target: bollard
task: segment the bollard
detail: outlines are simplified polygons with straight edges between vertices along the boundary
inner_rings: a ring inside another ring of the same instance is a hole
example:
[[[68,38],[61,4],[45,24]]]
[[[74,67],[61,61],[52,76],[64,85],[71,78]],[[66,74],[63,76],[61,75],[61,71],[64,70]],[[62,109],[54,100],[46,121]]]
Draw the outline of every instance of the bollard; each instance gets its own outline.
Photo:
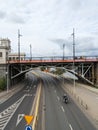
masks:
[[[88,108],[87,103],[86,105],[86,111]]]
[[[81,105],[83,105],[83,101],[81,99]]]

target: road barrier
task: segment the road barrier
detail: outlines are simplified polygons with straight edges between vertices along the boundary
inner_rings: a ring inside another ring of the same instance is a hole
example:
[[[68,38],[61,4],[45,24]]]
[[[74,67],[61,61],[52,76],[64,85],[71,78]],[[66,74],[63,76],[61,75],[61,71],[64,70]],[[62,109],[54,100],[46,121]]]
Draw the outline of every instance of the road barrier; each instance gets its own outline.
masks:
[[[78,95],[74,92],[72,92],[74,91],[69,88],[62,87],[65,89],[67,89],[65,90],[69,93],[71,93],[71,94],[78,102],[81,106],[87,110],[88,108],[87,102],[86,104],[82,99],[81,99],[79,95]]]

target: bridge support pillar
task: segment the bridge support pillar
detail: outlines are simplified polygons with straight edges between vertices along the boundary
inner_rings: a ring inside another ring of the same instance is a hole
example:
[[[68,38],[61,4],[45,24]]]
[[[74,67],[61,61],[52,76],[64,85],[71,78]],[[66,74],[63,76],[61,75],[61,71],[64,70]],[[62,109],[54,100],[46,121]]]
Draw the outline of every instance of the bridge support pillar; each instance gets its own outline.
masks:
[[[94,82],[95,86],[97,86],[98,88],[98,63],[95,63],[94,68],[94,72],[95,76],[93,77],[95,77],[95,81]]]
[[[91,73],[92,77],[91,75],[92,79],[91,81],[95,84],[95,74],[94,76],[95,72],[94,69],[94,65],[93,63],[92,70],[92,75]]]

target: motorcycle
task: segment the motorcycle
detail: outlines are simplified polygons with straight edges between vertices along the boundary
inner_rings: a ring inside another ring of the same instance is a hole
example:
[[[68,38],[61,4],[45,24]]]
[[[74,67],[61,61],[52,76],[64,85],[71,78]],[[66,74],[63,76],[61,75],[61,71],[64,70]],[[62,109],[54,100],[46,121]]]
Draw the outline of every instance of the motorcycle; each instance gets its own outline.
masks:
[[[69,101],[68,97],[64,98],[63,96],[63,102],[67,104],[69,102],[68,99]]]

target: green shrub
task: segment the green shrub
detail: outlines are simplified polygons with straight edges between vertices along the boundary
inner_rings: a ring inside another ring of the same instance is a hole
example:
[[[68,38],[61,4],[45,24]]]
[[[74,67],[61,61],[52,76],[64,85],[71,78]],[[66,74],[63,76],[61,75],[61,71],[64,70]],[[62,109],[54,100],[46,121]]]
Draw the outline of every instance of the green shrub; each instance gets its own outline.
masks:
[[[6,86],[6,79],[4,78],[0,78],[0,90],[5,90]]]
[[[65,71],[65,70],[61,68],[57,68],[55,72],[54,73],[54,74],[61,75],[66,72]]]

